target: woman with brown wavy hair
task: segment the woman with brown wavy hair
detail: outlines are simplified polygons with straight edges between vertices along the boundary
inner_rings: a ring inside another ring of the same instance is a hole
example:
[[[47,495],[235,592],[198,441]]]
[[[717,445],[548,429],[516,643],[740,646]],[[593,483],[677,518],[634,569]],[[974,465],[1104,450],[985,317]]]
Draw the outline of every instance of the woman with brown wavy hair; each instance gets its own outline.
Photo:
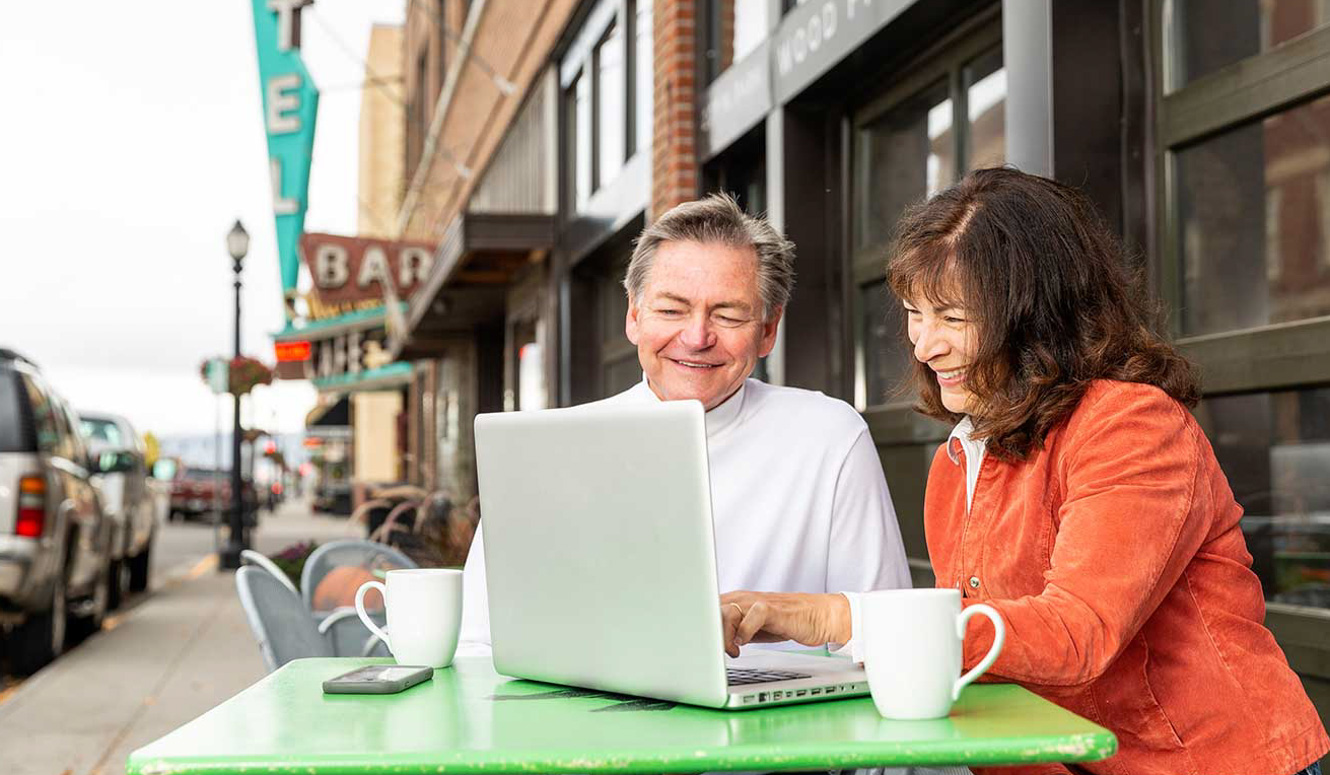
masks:
[[[925,535],[938,586],[961,589],[966,607],[983,601],[999,611],[1008,628],[1005,646],[985,677],[1023,686],[1114,731],[1120,752],[1103,762],[1077,765],[1093,773],[1316,774],[1330,741],[1314,708],[1264,622],[1264,601],[1239,524],[1242,514],[1205,436],[1187,409],[1200,397],[1194,370],[1154,328],[1147,296],[1128,270],[1120,245],[1086,198],[1070,187],[1006,167],[976,171],[903,217],[888,271],[889,285],[906,309],[920,413],[955,425],[931,466],[925,501]],[[806,644],[850,641],[859,628],[855,596],[732,592],[721,598],[730,652],[747,641],[794,639]],[[964,668],[977,664],[993,643],[993,625],[975,616],[964,649]],[[1069,772],[1058,765],[1026,768],[1024,772]]]

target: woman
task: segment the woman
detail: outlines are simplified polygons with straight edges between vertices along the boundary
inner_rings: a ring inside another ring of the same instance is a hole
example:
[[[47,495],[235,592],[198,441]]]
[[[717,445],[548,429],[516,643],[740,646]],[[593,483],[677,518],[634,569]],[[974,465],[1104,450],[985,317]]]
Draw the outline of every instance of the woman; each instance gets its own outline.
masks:
[[[1264,600],[1238,523],[1242,514],[1200,428],[1187,410],[1200,395],[1192,368],[1152,327],[1146,303],[1128,273],[1120,247],[1085,196],[1054,181],[1003,168],[978,171],[904,216],[889,268],[889,284],[907,311],[919,411],[956,426],[932,463],[925,501],[925,535],[938,586],[961,588],[966,606],[981,601],[997,608],[1007,625],[1006,645],[986,677],[1023,686],[1115,732],[1120,753],[1102,762],[1080,765],[1091,772],[1262,775],[1317,773],[1330,738],[1269,630],[1263,627]],[[849,641],[857,628],[852,596],[734,592],[721,598],[730,652],[747,641],[796,639],[806,644]],[[993,641],[992,625],[976,617],[965,643],[964,668],[977,664]],[[1068,772],[1061,765],[1028,772]]]

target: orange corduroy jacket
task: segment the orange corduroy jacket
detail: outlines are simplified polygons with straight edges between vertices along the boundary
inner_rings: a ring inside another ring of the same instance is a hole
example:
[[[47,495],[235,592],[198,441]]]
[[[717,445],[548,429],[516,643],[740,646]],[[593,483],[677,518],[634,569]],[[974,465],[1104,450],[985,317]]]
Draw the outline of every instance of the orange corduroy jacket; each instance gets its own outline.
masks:
[[[997,608],[1007,627],[1006,645],[984,679],[1016,683],[1113,731],[1120,751],[1105,761],[1075,765],[1096,774],[1293,775],[1330,750],[1325,728],[1264,621],[1264,601],[1239,524],[1242,513],[1203,433],[1187,409],[1154,386],[1104,381],[1093,384],[1069,418],[1025,461],[1007,462],[985,454],[967,516],[965,469],[940,448],[930,469],[925,506],[926,539],[938,586],[961,588],[967,605],[983,602]],[[975,665],[992,645],[993,625],[980,617],[972,618],[964,649],[964,668]],[[997,772],[1066,773],[1061,766],[1036,766]]]

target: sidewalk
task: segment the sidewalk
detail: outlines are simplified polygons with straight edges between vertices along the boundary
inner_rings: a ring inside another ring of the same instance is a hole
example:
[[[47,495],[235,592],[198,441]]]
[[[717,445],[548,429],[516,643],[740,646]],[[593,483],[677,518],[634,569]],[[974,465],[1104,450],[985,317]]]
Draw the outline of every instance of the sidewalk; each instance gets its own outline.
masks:
[[[265,674],[262,660],[237,598],[233,574],[217,572],[215,555],[208,555],[176,579],[166,582],[142,603],[109,620],[102,631],[21,684],[0,707],[0,770],[9,775],[116,775],[124,772],[125,757],[133,750],[177,728],[245,688]],[[255,549],[270,554],[298,540],[326,541],[343,537],[363,537],[363,528],[344,519],[312,515],[301,503],[284,505],[276,515],[264,514],[254,535]]]

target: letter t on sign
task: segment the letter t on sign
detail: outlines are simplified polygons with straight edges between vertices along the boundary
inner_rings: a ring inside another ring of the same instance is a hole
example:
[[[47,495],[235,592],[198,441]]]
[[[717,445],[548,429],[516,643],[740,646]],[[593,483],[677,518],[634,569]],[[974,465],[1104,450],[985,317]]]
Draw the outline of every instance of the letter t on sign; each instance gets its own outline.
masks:
[[[300,49],[300,8],[312,4],[313,0],[268,0],[267,7],[278,14],[278,45],[279,51],[287,51],[293,48]]]

